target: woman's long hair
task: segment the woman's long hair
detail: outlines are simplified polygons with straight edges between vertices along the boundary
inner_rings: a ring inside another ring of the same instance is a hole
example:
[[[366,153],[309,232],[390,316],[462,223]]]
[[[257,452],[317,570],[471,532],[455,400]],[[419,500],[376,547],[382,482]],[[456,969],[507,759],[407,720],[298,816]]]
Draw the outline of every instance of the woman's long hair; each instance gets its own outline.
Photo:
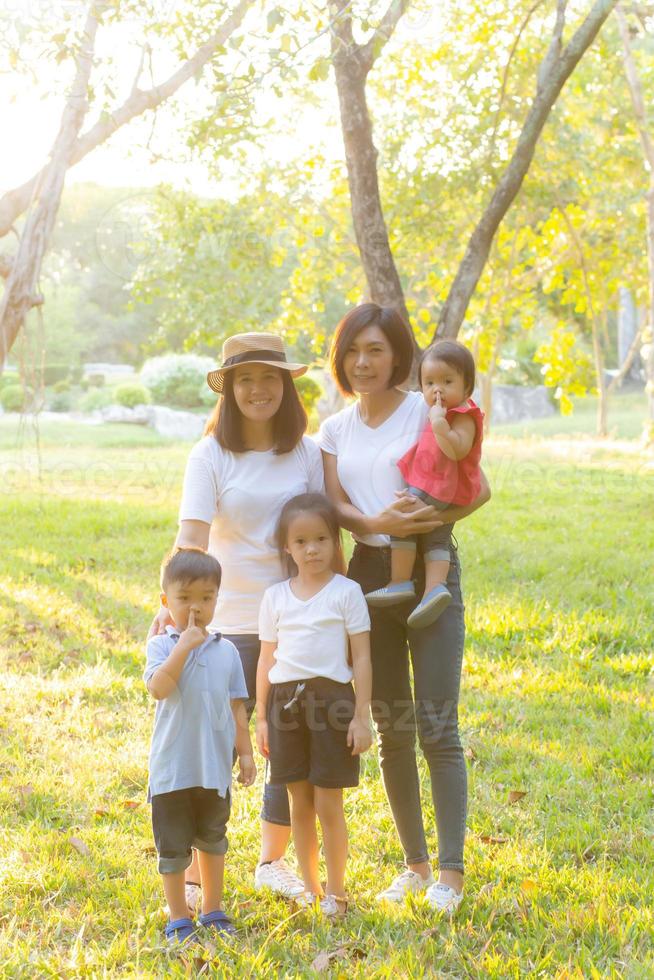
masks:
[[[297,446],[305,432],[308,424],[307,416],[290,373],[280,368],[282,376],[283,390],[281,403],[273,419],[273,450],[276,455],[290,452]],[[248,448],[244,441],[242,426],[242,415],[236,401],[233,388],[233,369],[224,373],[223,392],[205,426],[204,435],[212,435],[224,449],[237,453],[247,452]]]

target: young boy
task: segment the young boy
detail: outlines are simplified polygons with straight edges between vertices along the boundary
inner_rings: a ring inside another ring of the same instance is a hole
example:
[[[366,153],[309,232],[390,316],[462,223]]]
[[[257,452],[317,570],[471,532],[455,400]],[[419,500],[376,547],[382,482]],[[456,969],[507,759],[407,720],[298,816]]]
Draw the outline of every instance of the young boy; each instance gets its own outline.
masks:
[[[222,909],[224,856],[227,849],[226,826],[230,813],[230,792],[234,747],[239,758],[239,781],[249,787],[257,777],[244,703],[247,691],[239,654],[231,642],[205,629],[213,619],[222,573],[218,560],[198,549],[180,549],[162,563],[161,602],[169,609],[174,625],[148,641],[144,682],[157,703],[150,755],[148,799],[152,804],[152,823],[164,890],[171,918],[164,931],[170,944],[191,940],[196,931],[185,900],[185,870],[192,862],[192,846],[198,850],[202,890],[200,924],[223,933],[235,932],[233,925]]]

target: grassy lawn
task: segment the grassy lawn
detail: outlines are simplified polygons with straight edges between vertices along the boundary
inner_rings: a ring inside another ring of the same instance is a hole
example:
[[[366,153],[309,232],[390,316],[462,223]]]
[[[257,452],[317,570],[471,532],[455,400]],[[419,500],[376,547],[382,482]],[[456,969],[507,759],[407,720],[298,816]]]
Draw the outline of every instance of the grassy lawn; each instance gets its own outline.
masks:
[[[500,430],[488,443],[485,465],[495,491],[491,505],[459,527],[468,627],[461,712],[470,781],[466,899],[454,922],[436,920],[419,901],[397,910],[377,907],[373,895],[396,873],[402,858],[383,791],[374,749],[365,759],[361,785],[346,796],[351,842],[349,881],[353,910],[344,923],[329,926],[253,890],[261,788],[235,791],[226,880],[226,906],[242,928],[233,949],[205,950],[208,976],[314,976],[318,954],[341,951],[325,969],[326,975],[349,977],[650,977],[654,975],[653,763],[654,467],[632,444],[609,445],[587,440],[519,440]],[[156,604],[158,563],[174,536],[181,473],[189,446],[164,441],[147,430],[122,427],[42,427],[40,458],[28,430],[20,442],[6,422],[0,424],[3,547],[0,557],[1,740],[0,975],[4,977],[183,977],[198,971],[202,965],[162,951],[163,904],[145,799],[147,752],[153,709],[141,681],[144,637]],[[434,819],[422,765],[427,836],[436,853]],[[512,790],[526,794],[510,803]]]

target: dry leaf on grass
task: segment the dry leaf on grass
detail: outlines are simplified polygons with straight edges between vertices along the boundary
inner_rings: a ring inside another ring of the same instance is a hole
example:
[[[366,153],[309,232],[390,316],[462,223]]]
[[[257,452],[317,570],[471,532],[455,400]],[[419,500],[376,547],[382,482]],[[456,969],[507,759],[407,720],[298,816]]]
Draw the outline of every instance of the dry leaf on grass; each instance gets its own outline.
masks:
[[[502,845],[508,843],[508,838],[504,837],[485,835],[479,835],[479,838],[482,842],[493,845]]]
[[[357,959],[365,958],[366,952],[362,947],[355,945],[343,945],[332,951],[323,951],[316,956],[311,965],[314,970],[319,973],[323,973],[328,970],[333,961],[350,958]]]
[[[135,809],[141,807],[141,802],[132,800],[123,800],[121,806],[125,809]]]
[[[515,790],[511,790],[508,795],[508,803],[513,804],[517,802],[527,795],[526,791]]]
[[[71,837],[67,840],[79,853],[84,856],[90,856],[90,851],[87,845],[84,841],[77,837]]]

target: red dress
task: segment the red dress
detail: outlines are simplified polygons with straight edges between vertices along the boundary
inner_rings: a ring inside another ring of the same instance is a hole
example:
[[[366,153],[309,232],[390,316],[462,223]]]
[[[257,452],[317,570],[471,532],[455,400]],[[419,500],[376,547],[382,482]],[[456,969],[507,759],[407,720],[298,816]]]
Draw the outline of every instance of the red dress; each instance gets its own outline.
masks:
[[[454,414],[470,414],[475,421],[476,431],[472,446],[466,457],[458,461],[447,457],[438,444],[428,419],[417,443],[399,460],[397,464],[407,484],[421,490],[437,500],[447,504],[466,505],[472,503],[478,496],[480,489],[480,465],[484,414],[471,398],[463,405],[447,410],[446,417],[449,424]]]

